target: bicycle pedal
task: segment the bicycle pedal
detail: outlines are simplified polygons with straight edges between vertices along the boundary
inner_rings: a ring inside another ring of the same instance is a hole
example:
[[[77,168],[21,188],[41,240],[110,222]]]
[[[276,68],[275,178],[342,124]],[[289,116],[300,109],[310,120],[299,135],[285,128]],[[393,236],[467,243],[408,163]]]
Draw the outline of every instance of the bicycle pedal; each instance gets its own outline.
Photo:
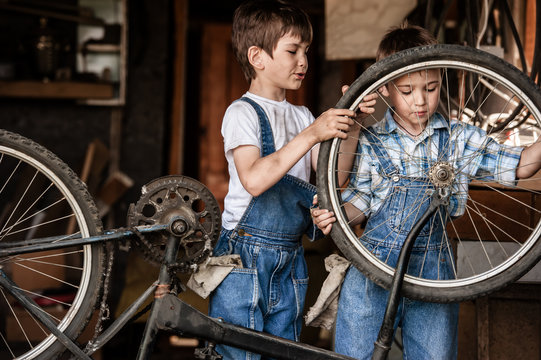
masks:
[[[223,356],[218,354],[215,350],[215,344],[210,342],[209,342],[206,347],[200,348],[196,348],[194,352],[195,357],[196,359],[209,360],[220,360],[224,357]]]

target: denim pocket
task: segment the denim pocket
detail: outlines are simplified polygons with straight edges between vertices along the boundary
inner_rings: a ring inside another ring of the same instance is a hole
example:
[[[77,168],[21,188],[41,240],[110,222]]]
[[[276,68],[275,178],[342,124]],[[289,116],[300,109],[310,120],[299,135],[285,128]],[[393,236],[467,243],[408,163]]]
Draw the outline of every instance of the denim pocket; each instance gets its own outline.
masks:
[[[259,290],[256,269],[242,268],[235,268],[230,273],[216,289],[211,297],[209,315],[212,317],[218,317],[222,318],[228,322],[253,329],[261,328],[262,324],[258,324],[259,318],[255,316],[255,312],[259,295]]]
[[[295,338],[297,341],[300,331],[299,321],[301,321],[302,317],[302,312],[305,304],[305,300],[309,281],[307,265],[304,256],[304,250],[301,246],[295,251],[295,256],[293,272],[292,277],[296,303],[297,308],[296,319],[297,324],[298,328],[296,332]]]
[[[389,225],[393,231],[404,235],[408,234],[420,218],[423,216],[430,206],[433,189],[428,189],[425,191],[413,191],[407,188],[400,186],[396,186],[392,191],[391,197],[387,203],[386,207]],[[434,227],[435,216],[432,216],[422,229],[419,235],[423,236],[427,236],[436,229]]]

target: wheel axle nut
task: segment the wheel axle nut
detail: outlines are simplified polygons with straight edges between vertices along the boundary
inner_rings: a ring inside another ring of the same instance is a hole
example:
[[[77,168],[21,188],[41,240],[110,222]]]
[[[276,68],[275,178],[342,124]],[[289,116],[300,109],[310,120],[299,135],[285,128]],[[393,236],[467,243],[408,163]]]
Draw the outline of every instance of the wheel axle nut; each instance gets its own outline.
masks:
[[[184,220],[180,219],[173,221],[171,228],[172,233],[179,236],[180,235],[184,234],[187,230],[188,228],[187,224]]]
[[[436,176],[438,179],[443,181],[448,179],[449,177],[449,172],[443,169],[439,169],[441,170],[438,170]]]

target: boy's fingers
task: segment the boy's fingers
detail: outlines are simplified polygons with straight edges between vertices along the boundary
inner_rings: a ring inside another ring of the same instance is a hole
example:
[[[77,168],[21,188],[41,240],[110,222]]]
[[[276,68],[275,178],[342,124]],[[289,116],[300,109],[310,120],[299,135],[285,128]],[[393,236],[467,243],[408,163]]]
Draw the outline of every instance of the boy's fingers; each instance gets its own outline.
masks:
[[[370,99],[374,100],[378,98],[379,96],[377,92],[373,92],[375,93],[372,93],[366,96],[365,99]]]
[[[355,112],[351,110],[348,109],[334,108],[333,107],[332,112],[336,115],[340,116],[353,117],[355,114]]]
[[[375,109],[372,107],[367,107],[363,106],[359,108],[361,109],[360,110],[365,113],[371,113],[375,112]]]
[[[313,217],[318,219],[319,221],[320,222],[330,217],[334,216],[334,213],[326,209],[313,208],[312,210],[311,208],[311,213]]]
[[[325,235],[329,234],[332,228],[333,223],[336,221],[334,217],[332,217],[324,221],[319,222],[317,225],[317,226]]]
[[[374,98],[373,100],[365,101],[364,101],[360,104],[371,105],[369,106],[374,105],[375,105],[377,101]]]
[[[336,126],[337,129],[343,131],[349,131],[350,127],[353,124],[345,123],[338,123]]]
[[[322,231],[324,235],[328,235],[330,232],[332,228],[332,224],[327,225],[323,230],[322,228]]]

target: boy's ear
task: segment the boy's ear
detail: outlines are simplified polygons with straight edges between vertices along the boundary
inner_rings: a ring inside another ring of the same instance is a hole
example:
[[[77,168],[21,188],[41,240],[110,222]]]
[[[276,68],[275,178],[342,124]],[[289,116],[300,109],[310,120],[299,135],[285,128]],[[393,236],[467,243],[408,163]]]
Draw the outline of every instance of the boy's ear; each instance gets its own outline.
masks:
[[[250,63],[255,69],[259,69],[260,70],[264,68],[263,57],[262,58],[263,53],[262,49],[256,46],[251,46],[248,50],[248,59]]]

